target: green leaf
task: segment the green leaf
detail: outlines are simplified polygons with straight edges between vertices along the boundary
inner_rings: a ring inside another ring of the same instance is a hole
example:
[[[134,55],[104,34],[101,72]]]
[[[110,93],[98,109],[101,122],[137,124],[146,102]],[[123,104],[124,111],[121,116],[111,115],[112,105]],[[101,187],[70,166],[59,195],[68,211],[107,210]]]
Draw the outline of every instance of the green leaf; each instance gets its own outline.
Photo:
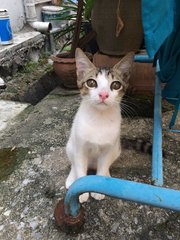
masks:
[[[93,9],[94,0],[86,0],[84,13],[85,19],[90,19],[91,15],[92,7]]]

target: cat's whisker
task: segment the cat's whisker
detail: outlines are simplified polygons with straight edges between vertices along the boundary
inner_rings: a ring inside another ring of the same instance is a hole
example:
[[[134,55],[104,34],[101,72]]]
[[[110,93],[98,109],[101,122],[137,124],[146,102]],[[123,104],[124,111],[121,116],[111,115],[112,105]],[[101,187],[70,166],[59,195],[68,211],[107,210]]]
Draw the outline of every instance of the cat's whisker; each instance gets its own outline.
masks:
[[[131,119],[135,116],[135,112],[134,114],[133,111],[130,109],[126,107],[123,107],[122,110],[123,115],[124,113],[129,115]]]
[[[133,112],[131,112],[127,109],[122,109],[121,113],[125,116],[131,119],[135,118],[133,117],[135,116],[131,113]]]
[[[132,115],[135,114],[133,115],[137,115],[137,112],[134,110],[136,109],[134,109],[128,105],[124,105],[126,104],[120,106],[129,110],[130,113],[131,111]]]
[[[131,113],[132,112],[130,112],[126,109],[121,109],[121,113],[125,115],[127,117],[131,119],[133,118],[133,117]]]
[[[125,99],[122,99],[121,103],[125,104],[129,106],[133,105],[135,108],[138,108],[138,105],[133,102],[131,102]]]
[[[121,107],[123,111],[124,110],[128,111],[131,115],[133,118],[133,116],[138,114],[137,113],[135,110],[136,109],[134,109],[130,106],[124,103],[121,103]]]
[[[137,104],[132,101],[128,101],[127,99],[123,98],[122,101],[123,103],[127,103],[128,105],[132,105],[136,108],[138,108],[138,104]],[[134,100],[133,97],[132,100]]]

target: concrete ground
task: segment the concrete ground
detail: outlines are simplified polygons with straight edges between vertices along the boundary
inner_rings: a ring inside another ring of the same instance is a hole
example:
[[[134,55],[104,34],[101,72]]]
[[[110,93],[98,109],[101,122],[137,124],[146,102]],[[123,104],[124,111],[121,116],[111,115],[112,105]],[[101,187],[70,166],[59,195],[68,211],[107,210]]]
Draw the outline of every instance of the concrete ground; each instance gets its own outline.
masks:
[[[76,91],[69,91],[57,88],[34,106],[30,105],[26,108],[10,122],[0,133],[0,214],[0,239],[5,240],[74,240],[84,240],[88,239],[99,240],[132,240],[136,239],[149,240],[176,240],[180,239],[180,215],[179,213],[138,204],[109,197],[102,201],[96,201],[91,199],[83,205],[85,209],[86,221],[83,230],[78,234],[67,234],[63,232],[56,227],[53,215],[54,209],[58,200],[64,198],[66,191],[64,185],[65,180],[69,171],[69,164],[65,152],[65,147],[74,115],[79,105],[80,98]],[[145,154],[135,152],[131,150],[124,150],[118,161],[112,167],[111,172],[113,177],[126,179],[148,183],[151,181],[151,157]],[[164,161],[164,178],[165,186],[180,190],[180,135],[164,132],[163,144],[166,154]],[[122,126],[122,137],[139,137],[149,140],[152,136],[152,126],[153,122],[151,118],[137,117],[131,118],[124,118]],[[172,112],[168,111],[163,114],[163,129],[167,127]],[[180,128],[180,119],[177,124]]]

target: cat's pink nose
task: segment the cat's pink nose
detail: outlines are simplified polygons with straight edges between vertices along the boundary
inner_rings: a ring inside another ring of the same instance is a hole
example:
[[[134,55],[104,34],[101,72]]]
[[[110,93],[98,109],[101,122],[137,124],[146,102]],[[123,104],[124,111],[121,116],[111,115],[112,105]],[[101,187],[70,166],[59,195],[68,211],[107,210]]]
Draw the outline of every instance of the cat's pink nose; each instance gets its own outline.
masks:
[[[105,91],[101,91],[99,94],[100,99],[103,101],[109,97],[109,96],[108,92]]]

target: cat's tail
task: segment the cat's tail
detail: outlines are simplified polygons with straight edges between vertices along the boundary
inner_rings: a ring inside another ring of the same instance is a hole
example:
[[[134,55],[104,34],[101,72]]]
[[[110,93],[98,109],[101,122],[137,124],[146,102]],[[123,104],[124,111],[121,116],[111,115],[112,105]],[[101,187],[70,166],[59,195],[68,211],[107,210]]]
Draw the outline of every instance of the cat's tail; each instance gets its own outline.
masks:
[[[151,143],[148,141],[143,139],[137,138],[133,139],[123,138],[121,140],[121,144],[122,148],[131,150],[135,150],[139,152],[141,152],[152,155],[152,143]]]

